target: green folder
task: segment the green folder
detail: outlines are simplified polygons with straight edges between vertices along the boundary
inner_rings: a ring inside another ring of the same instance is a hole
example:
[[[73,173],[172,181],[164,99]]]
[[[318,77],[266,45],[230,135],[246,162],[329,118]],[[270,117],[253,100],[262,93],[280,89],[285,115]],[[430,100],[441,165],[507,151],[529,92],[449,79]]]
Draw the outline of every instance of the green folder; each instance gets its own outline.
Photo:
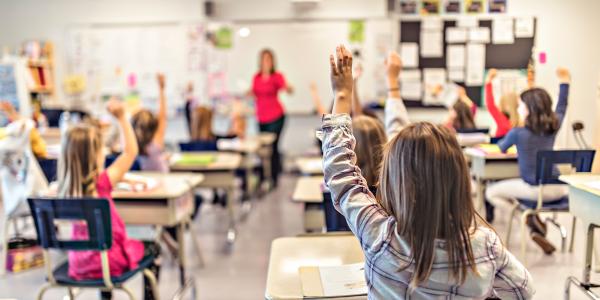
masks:
[[[181,154],[181,156],[177,161],[176,163],[180,165],[208,165],[216,161],[216,156],[212,154],[187,154],[183,153],[185,154]]]

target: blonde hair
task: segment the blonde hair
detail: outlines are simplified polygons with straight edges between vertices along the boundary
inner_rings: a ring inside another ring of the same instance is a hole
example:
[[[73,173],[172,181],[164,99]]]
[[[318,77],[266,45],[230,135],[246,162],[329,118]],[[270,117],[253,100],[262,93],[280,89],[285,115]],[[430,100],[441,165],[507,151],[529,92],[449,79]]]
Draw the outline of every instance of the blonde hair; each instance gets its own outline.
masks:
[[[517,94],[513,92],[505,94],[500,98],[500,111],[510,120],[511,127],[515,127],[519,126],[520,119],[518,112],[518,103],[519,99]]]
[[[414,273],[410,285],[415,287],[429,278],[434,263],[436,239],[444,239],[451,273],[455,279],[463,284],[469,269],[477,274],[474,255],[470,241],[470,235],[481,219],[475,211],[471,197],[471,190],[469,170],[461,149],[454,135],[448,128],[425,122],[411,124],[398,133],[385,147],[377,197],[377,201],[388,214],[396,219],[398,233],[405,238],[411,250],[413,264],[407,264],[405,269],[414,264]]]
[[[143,155],[147,155],[146,150],[147,146],[151,143],[154,138],[155,134],[158,129],[159,122],[156,116],[149,110],[143,109],[134,114],[131,121],[134,131],[138,145],[140,154]]]
[[[62,139],[62,151],[58,163],[58,197],[76,197],[95,196],[96,190],[96,180],[102,166],[99,165],[98,158],[102,150],[102,138],[99,128],[90,124],[83,123],[70,128],[66,134]]]
[[[215,138],[212,132],[212,126],[213,114],[212,110],[206,107],[200,107],[196,108],[193,113],[192,120],[192,127],[191,136],[192,140],[211,140]]]
[[[357,157],[357,164],[361,171],[362,176],[365,178],[369,186],[377,186],[379,181],[379,176],[383,154],[383,148],[386,141],[386,135],[382,123],[377,119],[369,116],[361,115],[362,116],[354,117],[352,122],[353,132],[356,142],[355,152]]]

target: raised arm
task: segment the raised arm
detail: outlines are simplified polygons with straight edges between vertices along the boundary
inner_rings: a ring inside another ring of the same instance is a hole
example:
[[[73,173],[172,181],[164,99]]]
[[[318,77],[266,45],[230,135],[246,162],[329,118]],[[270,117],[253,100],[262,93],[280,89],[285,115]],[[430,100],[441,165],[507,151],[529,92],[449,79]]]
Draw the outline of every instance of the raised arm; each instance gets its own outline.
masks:
[[[332,87],[335,95],[333,114],[324,116],[322,128],[323,134],[324,171],[325,181],[332,194],[332,199],[335,207],[346,219],[350,228],[358,238],[364,250],[373,251],[380,249],[381,243],[389,231],[395,229],[395,222],[393,218],[388,217],[378,204],[369,190],[366,182],[356,164],[356,156],[354,149],[356,141],[353,136],[350,116],[351,108],[352,78],[351,73],[351,54],[342,46],[337,48],[337,65],[332,55],[330,58]]]
[[[563,123],[566,113],[568,102],[569,88],[571,77],[569,70],[565,68],[557,68],[557,76],[559,80],[560,84],[560,88],[559,93],[557,106],[555,111],[561,125]]]
[[[358,93],[358,89],[357,86],[358,80],[362,74],[362,66],[358,65],[354,68],[353,73],[353,81],[352,102],[352,112],[353,116],[358,116],[363,115],[363,111],[362,107]]]
[[[488,111],[496,122],[498,128],[507,126],[508,123],[508,128],[510,128],[510,120],[500,111],[496,105],[493,93],[493,89],[492,82],[497,74],[497,69],[490,69],[487,76],[485,86],[485,100]]]
[[[388,96],[385,107],[385,117],[384,115],[387,137],[389,141],[392,138],[406,126],[410,123],[407,111],[403,101],[401,98],[398,79],[402,67],[402,63],[399,55],[394,52],[390,52],[385,62],[388,87]]]
[[[310,87],[310,91],[312,100],[318,115],[321,116],[327,113],[327,111],[323,105],[321,99],[321,98],[318,93],[318,90],[316,84],[317,83],[311,82]]]
[[[158,121],[158,125],[157,130],[153,138],[153,142],[157,145],[162,148],[164,145],[164,139],[166,131],[167,125],[167,108],[165,90],[165,78],[164,74],[157,74],[157,79],[159,90],[159,102]]]
[[[115,99],[112,99],[108,102],[107,107],[108,111],[116,118],[120,129],[123,143],[123,151],[112,164],[108,167],[107,172],[110,180],[113,185],[120,181],[125,173],[128,172],[135,160],[138,154],[138,144],[133,130],[130,123],[125,116],[123,103]]]
[[[490,239],[492,243],[493,254],[494,256],[497,268],[493,283],[493,288],[496,295],[495,296],[501,299],[532,299],[534,292],[532,278],[530,274],[527,270],[502,244],[498,236],[494,233],[494,237]]]

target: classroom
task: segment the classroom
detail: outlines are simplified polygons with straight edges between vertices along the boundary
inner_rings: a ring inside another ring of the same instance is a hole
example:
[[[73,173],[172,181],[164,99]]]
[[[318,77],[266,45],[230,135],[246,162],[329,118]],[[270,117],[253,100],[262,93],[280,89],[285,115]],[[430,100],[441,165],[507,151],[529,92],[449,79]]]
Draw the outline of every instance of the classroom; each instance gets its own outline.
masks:
[[[57,299],[207,299],[600,299],[600,208],[600,20],[600,0],[258,0],[4,0],[0,2],[0,300]]]

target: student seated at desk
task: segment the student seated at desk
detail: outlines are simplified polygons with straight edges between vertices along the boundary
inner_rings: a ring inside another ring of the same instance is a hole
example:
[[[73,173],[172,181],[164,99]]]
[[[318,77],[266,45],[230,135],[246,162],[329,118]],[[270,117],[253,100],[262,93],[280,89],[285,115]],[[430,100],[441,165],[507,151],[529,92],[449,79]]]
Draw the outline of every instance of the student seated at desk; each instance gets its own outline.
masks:
[[[489,186],[486,191],[486,199],[492,206],[488,210],[493,217],[493,206],[517,199],[529,199],[537,202],[539,187],[536,181],[536,158],[539,150],[553,150],[556,135],[564,120],[568,102],[570,75],[568,69],[560,68],[557,71],[557,76],[560,82],[560,90],[556,111],[552,111],[552,100],[549,94],[542,88],[534,88],[527,90],[520,95],[519,113],[524,122],[524,127],[517,127],[510,130],[504,139],[497,142],[500,149],[505,153],[513,144],[517,147],[520,178],[504,180]],[[543,250],[547,255],[556,251],[554,245],[545,238],[547,228],[537,215],[533,215],[528,218],[528,222],[531,232],[531,237]],[[563,198],[568,192],[568,186],[561,184],[555,185],[545,185],[543,191],[543,201],[549,202]]]
[[[344,215],[350,227],[360,242],[366,258],[365,272],[370,299],[425,299],[450,297],[482,299],[493,296],[505,299],[530,299],[533,293],[531,274],[503,246],[498,236],[475,211],[470,195],[470,176],[462,151],[452,132],[442,126],[437,126],[430,123],[418,123],[407,126],[391,139],[385,147],[377,197],[370,193],[366,182],[356,165],[355,141],[351,124],[352,55],[341,45],[337,50],[337,61],[330,57],[332,87],[335,96],[333,114],[324,116],[322,124],[325,180],[332,194],[336,208]]]
[[[78,197],[96,197],[108,199],[110,205],[113,243],[108,252],[110,263],[111,276],[119,276],[130,269],[135,268],[146,253],[158,254],[159,248],[156,244],[152,243],[145,244],[137,240],[129,239],[126,233],[125,226],[114,205],[111,194],[113,188],[130,168],[138,153],[138,147],[133,130],[125,116],[123,103],[113,99],[107,103],[108,110],[118,121],[124,140],[123,153],[107,168],[103,169],[105,155],[102,149],[102,139],[99,128],[86,124],[75,125],[68,130],[62,141],[63,151],[59,159],[58,196],[63,198]],[[70,251],[68,254],[69,266],[68,276],[78,280],[102,278],[101,258],[98,251]],[[74,224],[73,235],[74,240],[87,238],[87,226],[83,224]],[[155,299],[149,282],[144,277],[144,299]],[[152,269],[158,279],[159,266],[156,261]],[[102,299],[110,299],[112,295],[108,292],[102,292]]]
[[[476,128],[474,118],[476,107],[472,101],[468,98],[464,90],[461,86],[458,90],[459,90],[459,96],[453,105],[449,108],[448,117],[444,125],[448,128],[452,129],[456,131],[468,130],[472,130]]]
[[[518,96],[514,93],[507,93],[500,98],[500,108],[497,107],[494,99],[492,82],[497,76],[497,69],[489,69],[485,85],[485,99],[487,108],[496,123],[496,127],[495,138],[503,138],[512,128],[519,125],[519,117],[517,109],[518,105]]]

